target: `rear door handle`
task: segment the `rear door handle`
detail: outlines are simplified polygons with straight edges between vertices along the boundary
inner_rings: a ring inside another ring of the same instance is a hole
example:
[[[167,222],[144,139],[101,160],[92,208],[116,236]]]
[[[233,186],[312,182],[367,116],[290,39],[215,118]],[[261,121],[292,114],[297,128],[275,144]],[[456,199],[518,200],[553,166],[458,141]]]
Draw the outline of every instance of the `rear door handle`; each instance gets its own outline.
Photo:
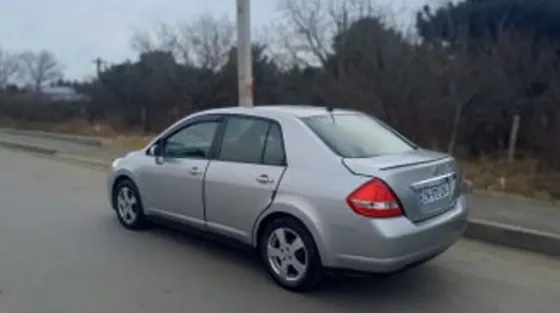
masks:
[[[257,182],[261,183],[262,184],[270,184],[274,182],[275,181],[268,176],[269,175],[263,174],[261,175],[260,175],[256,178]]]
[[[189,169],[189,173],[194,176],[199,175],[203,172],[197,167],[195,166]]]

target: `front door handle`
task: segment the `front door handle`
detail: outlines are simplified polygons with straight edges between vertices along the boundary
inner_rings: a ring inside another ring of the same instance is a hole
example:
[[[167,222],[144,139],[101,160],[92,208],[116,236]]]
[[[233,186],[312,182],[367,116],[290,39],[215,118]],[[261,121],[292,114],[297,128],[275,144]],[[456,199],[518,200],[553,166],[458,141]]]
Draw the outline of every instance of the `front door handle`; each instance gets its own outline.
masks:
[[[263,175],[260,175],[256,178],[257,182],[261,183],[262,184],[270,184],[274,182],[274,180],[267,175],[265,174],[261,174]]]
[[[194,176],[199,175],[203,172],[197,167],[195,166],[190,168],[188,169],[190,170],[188,170],[190,174]]]

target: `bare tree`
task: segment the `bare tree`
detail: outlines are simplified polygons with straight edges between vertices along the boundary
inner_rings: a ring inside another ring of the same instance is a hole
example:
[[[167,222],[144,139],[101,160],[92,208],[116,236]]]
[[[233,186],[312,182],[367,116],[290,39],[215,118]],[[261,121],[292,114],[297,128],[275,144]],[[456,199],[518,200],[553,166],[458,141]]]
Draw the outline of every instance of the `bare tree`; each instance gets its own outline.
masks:
[[[15,55],[7,52],[0,46],[0,89],[5,88],[12,80],[14,78],[18,75],[21,69],[19,58]]]
[[[444,87],[447,91],[441,101],[451,107],[453,111],[451,122],[450,134],[447,145],[447,152],[451,154],[456,152],[457,145],[459,136],[461,132],[461,126],[466,108],[474,99],[478,90],[478,84],[474,78],[478,69],[469,52],[469,43],[467,30],[469,23],[458,29],[453,28],[453,16],[447,14],[448,24],[448,33],[451,34],[456,38],[455,47],[448,50],[448,43],[438,42],[434,48],[440,53],[442,73],[446,80]],[[423,13],[427,15],[431,15],[430,7],[426,6]],[[453,2],[449,1],[447,5],[451,6]],[[437,5],[442,5],[441,0]]]
[[[191,24],[183,24],[181,28],[183,36],[192,46],[193,58],[198,65],[204,68],[215,69],[224,64],[228,54],[235,43],[235,28],[233,23],[226,17],[219,19],[207,15],[201,17]]]
[[[522,34],[511,30],[507,30],[498,34],[494,52],[501,60],[500,65],[509,86],[509,92],[501,92],[502,97],[508,101],[507,110],[508,118],[512,119],[509,132],[508,153],[508,160],[513,163],[516,152],[517,141],[523,134],[519,133],[520,124],[529,125],[532,119],[532,111],[539,107],[545,107],[554,93],[552,82],[554,73],[550,71],[557,65],[557,45],[549,42],[539,42],[533,34]],[[534,145],[539,139],[532,139]]]
[[[190,65],[196,66],[204,69],[217,70],[226,62],[228,55],[235,43],[235,24],[225,16],[218,18],[211,15],[203,15],[190,22],[180,22],[173,26],[168,24],[160,24],[153,33],[138,33],[134,36],[132,44],[135,49],[140,52],[144,52],[157,49],[171,51],[178,60]]]
[[[143,31],[137,31],[133,36],[131,42],[132,48],[141,54],[158,50],[168,51],[173,53],[175,57],[185,62],[189,59],[188,54],[184,55],[177,50],[182,50],[179,44],[176,29],[168,24],[160,23],[153,30],[149,31],[141,30]]]
[[[27,79],[29,84],[32,85],[35,92],[39,92],[44,85],[50,82],[52,82],[62,77],[62,66],[56,58],[51,52],[44,50],[38,52],[28,51],[22,53],[21,58],[22,64],[26,79]]]
[[[444,63],[444,69],[447,80],[448,96],[443,98],[443,102],[447,103],[453,110],[451,125],[451,130],[447,146],[447,152],[451,154],[455,153],[458,139],[461,129],[461,123],[467,106],[473,101],[477,91],[478,84],[471,78],[475,75],[472,73],[476,70],[475,65],[471,62],[466,54],[455,53],[450,55],[444,55],[447,59]]]
[[[275,26],[278,30],[279,40],[282,44],[283,49],[294,63],[305,65],[324,65],[331,50],[332,40],[333,35],[343,32],[355,21],[365,17],[380,17],[379,6],[375,6],[373,0],[279,0],[278,11],[283,15],[280,24]]]

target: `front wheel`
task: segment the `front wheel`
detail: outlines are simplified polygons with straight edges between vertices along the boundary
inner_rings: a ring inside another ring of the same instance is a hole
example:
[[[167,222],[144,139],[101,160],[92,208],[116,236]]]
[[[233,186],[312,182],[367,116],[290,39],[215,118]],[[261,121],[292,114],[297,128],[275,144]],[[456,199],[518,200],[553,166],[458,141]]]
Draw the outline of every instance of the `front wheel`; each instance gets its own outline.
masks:
[[[270,223],[266,228],[260,240],[260,253],[264,263],[269,273],[279,285],[289,290],[302,292],[311,290],[318,286],[323,276],[323,269],[316,245],[309,231],[297,220],[290,218],[280,218]]]
[[[148,222],[144,214],[144,211],[139,193],[137,188],[133,182],[127,179],[119,182],[115,189],[113,196],[113,206],[116,212],[119,221],[125,228],[135,230],[143,229],[147,226]]]

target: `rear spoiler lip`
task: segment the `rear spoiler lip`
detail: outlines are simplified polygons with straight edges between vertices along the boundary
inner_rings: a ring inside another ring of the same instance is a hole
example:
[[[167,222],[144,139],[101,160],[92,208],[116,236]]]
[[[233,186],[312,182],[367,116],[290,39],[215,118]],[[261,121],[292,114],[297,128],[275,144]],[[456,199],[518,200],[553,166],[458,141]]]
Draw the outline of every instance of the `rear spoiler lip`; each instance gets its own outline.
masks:
[[[405,163],[397,165],[389,166],[378,168],[379,171],[385,171],[397,169],[406,167],[419,165],[433,163],[438,163],[444,161],[442,160],[449,161],[453,161],[454,159],[453,157],[447,156],[441,156],[443,157],[422,161],[409,163]],[[353,174],[355,175],[369,177],[370,175],[361,174],[356,172],[349,166],[343,161],[347,158],[341,158],[341,162],[344,167]]]
[[[397,165],[379,168],[379,170],[383,171],[397,169],[405,167],[420,165],[432,163],[438,163],[442,161],[443,160],[449,160],[449,161],[453,160],[453,158],[446,156],[440,158],[423,161],[416,162],[410,163],[405,163]]]

